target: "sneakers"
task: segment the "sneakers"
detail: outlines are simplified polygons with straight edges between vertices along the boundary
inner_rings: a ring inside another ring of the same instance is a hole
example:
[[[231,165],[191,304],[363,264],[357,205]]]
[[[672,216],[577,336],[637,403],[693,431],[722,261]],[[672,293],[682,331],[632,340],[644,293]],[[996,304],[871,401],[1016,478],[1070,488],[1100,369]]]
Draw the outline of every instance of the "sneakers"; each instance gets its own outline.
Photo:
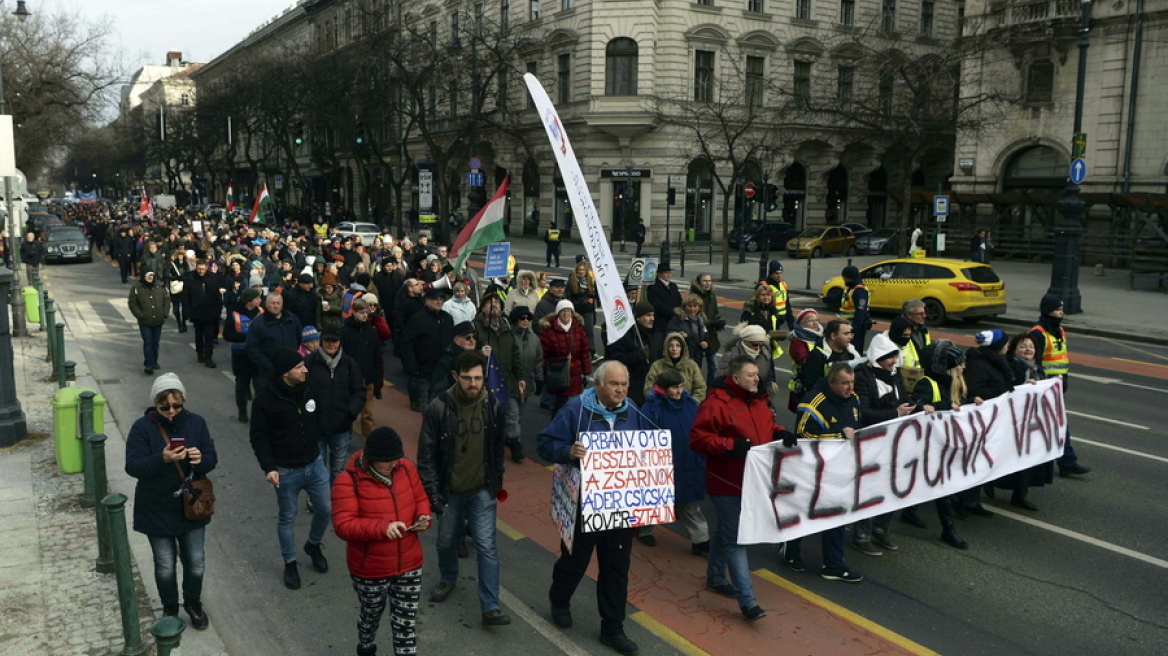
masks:
[[[485,626],[500,626],[509,625],[511,621],[510,617],[502,612],[500,609],[495,609],[482,614],[482,624]]]
[[[898,546],[885,531],[880,533],[874,533],[872,541],[885,550],[890,551],[896,551],[900,548]]]
[[[553,622],[561,628],[571,628],[573,624],[573,620],[570,608],[570,606],[561,606],[551,602],[551,614]]]
[[[759,605],[755,605],[742,610],[743,617],[748,621],[752,622],[763,618],[767,616],[767,614]]]
[[[717,584],[706,583],[705,589],[720,595],[731,599],[736,598],[736,591],[732,584],[728,582],[725,583]]]
[[[800,556],[790,557],[784,555],[783,560],[787,567],[794,572],[805,572],[805,567]]]
[[[870,541],[853,541],[851,546],[861,553],[869,556],[878,557],[883,555],[883,550],[876,546]]]
[[[622,632],[617,634],[611,635],[602,634],[600,638],[601,644],[610,647],[621,654],[628,655],[636,654],[639,650],[639,646]]]
[[[821,577],[826,580],[839,581],[851,583],[857,583],[862,581],[864,577],[860,574],[843,568],[825,568],[821,572]]]
[[[200,602],[187,602],[183,607],[187,612],[191,620],[191,626],[198,630],[203,630],[207,628],[209,621],[207,616]]]
[[[1065,478],[1074,475],[1083,475],[1090,472],[1092,468],[1076,464],[1072,466],[1059,468],[1059,476]]]
[[[317,573],[328,573],[328,564],[327,560],[323,554],[321,544],[313,544],[307,541],[304,546],[305,553],[309,555],[311,559],[313,568]]]
[[[693,543],[691,547],[691,554],[699,556],[708,556],[710,553],[710,543],[708,540],[700,543]]]
[[[452,593],[455,589],[455,585],[449,583],[439,582],[433,589],[430,596],[430,601],[436,603],[440,603],[446,600]]]
[[[285,563],[284,576],[284,584],[288,589],[295,590],[299,589],[301,586],[301,582],[298,571],[298,566],[296,561]]]
[[[657,546],[657,542],[655,537],[650,533],[642,535],[638,534],[636,537],[639,542],[644,545],[648,547],[653,547]]]

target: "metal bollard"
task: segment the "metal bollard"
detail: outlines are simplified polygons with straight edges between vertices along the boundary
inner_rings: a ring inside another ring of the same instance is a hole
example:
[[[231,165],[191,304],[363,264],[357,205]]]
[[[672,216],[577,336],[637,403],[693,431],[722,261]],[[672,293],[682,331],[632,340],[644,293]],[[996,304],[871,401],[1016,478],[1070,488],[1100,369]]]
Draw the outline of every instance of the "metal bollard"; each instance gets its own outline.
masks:
[[[108,494],[108,481],[106,473],[105,444],[107,438],[102,432],[87,436],[86,440],[90,456],[89,462],[92,466],[95,485],[95,493],[92,498],[95,506],[95,517],[99,550],[95,570],[100,573],[111,573],[115,570],[109,534],[109,523],[108,514],[104,505],[97,502]]]
[[[714,253],[713,238],[711,238],[708,247],[708,253],[709,265],[712,267],[714,263]]]
[[[33,277],[31,284],[37,290],[40,307],[44,310],[47,295],[44,289],[43,281],[40,274],[39,267],[33,267],[31,270]],[[40,314],[40,331],[45,332],[47,324],[45,313],[43,310]]]
[[[46,293],[44,312],[46,319],[46,326],[50,328],[46,336],[47,346],[47,354],[45,360],[47,362],[54,362],[53,357],[55,337],[51,328],[56,322],[55,316],[56,312],[54,299]]]
[[[848,257],[847,260],[847,266],[852,266],[853,264],[853,259],[852,257]]]
[[[75,381],[76,377],[75,373],[76,363],[70,360],[64,362],[64,375],[63,379],[58,386],[62,388],[67,387],[67,383],[71,381]]]
[[[182,636],[187,624],[180,618],[172,616],[164,616],[151,625],[150,632],[154,637],[157,648],[157,656],[168,656],[180,646]]]
[[[680,248],[680,274],[683,279],[685,276],[685,265],[686,257],[685,242],[683,241]]]
[[[54,369],[55,377],[53,380],[61,382],[60,387],[67,387],[67,377],[65,371],[65,324],[57,321],[56,328],[55,364]]]
[[[79,427],[78,439],[85,440],[95,433],[93,409],[94,399],[97,394],[89,389],[80,394]],[[90,449],[84,447],[83,452],[84,482],[84,493],[80,504],[84,507],[89,507],[105,496],[97,496],[95,482],[93,474],[95,468],[90,458],[91,454]]]
[[[806,285],[805,289],[810,290],[812,289],[811,284],[811,256],[809,252],[806,262],[807,262],[806,271]]]
[[[140,656],[148,652],[148,646],[143,642],[139,624],[139,606],[133,579],[131,564],[131,555],[128,539],[125,514],[125,505],[129,498],[122,494],[110,494],[100,502],[105,506],[108,514],[111,540],[115,564],[122,629],[125,645],[121,652],[121,656]]]

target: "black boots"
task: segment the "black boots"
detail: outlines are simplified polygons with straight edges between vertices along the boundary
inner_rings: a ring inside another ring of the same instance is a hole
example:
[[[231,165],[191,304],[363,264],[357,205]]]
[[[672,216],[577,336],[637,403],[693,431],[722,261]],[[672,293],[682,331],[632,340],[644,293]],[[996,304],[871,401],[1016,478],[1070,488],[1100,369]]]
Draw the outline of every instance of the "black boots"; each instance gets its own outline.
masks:
[[[200,602],[189,602],[183,605],[191,620],[191,626],[198,630],[206,629],[209,623],[208,618]]]
[[[1028,494],[1026,489],[1014,490],[1010,503],[1014,506],[1030,511],[1037,511],[1039,510],[1037,506],[1027,498]]]
[[[954,506],[960,506],[960,503],[954,505],[949,498],[943,498],[936,501],[936,506],[942,528],[941,540],[947,544],[959,550],[965,550],[969,548],[969,544],[956,532],[954,525]]]
[[[328,563],[322,551],[322,545],[306,542],[304,546],[305,553],[309,555],[311,559],[313,568],[316,572],[323,573],[327,573],[328,569]]]
[[[287,588],[294,590],[300,589],[301,583],[298,571],[298,566],[296,561],[285,563],[284,578],[284,583]]]

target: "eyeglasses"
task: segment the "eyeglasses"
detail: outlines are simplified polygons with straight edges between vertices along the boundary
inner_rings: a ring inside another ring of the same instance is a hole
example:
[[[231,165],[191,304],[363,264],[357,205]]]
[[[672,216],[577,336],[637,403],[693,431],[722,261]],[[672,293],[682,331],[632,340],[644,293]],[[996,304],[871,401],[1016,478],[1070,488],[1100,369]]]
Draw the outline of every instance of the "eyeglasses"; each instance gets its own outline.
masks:
[[[164,412],[168,412],[172,410],[179,411],[183,410],[184,404],[182,403],[177,403],[175,404],[163,404],[156,406],[158,410]]]

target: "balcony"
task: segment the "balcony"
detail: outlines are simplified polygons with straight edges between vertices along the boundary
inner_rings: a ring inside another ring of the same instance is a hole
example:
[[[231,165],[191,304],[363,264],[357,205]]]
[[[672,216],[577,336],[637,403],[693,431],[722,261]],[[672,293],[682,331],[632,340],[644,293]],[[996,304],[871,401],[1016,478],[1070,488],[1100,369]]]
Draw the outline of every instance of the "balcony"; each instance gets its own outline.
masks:
[[[1017,0],[1007,4],[995,5],[986,16],[987,28],[994,29],[1003,27],[1080,17],[1082,12],[1080,0]]]

